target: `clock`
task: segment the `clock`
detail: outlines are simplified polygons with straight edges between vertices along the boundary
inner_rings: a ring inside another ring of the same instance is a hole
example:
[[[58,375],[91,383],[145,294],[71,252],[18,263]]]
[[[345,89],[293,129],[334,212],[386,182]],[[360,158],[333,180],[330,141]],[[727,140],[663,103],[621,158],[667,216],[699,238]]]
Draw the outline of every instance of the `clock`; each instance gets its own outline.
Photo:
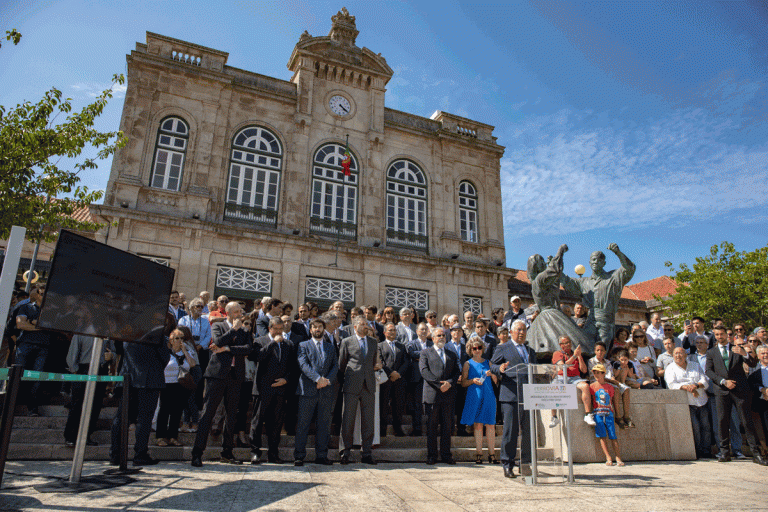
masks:
[[[346,117],[350,115],[352,111],[352,107],[349,100],[345,97],[340,95],[333,95],[329,100],[328,105],[331,112],[338,116],[342,117]]]

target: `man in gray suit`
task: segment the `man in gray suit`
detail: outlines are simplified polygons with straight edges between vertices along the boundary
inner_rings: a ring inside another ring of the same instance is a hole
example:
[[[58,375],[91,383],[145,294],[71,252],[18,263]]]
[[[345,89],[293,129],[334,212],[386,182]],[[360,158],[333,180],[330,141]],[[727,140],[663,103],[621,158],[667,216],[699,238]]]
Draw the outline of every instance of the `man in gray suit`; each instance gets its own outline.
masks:
[[[376,340],[368,336],[369,326],[364,316],[357,316],[353,325],[355,334],[342,340],[340,347],[339,364],[339,373],[343,378],[343,390],[344,404],[341,429],[342,445],[340,450],[341,464],[345,465],[349,463],[349,455],[353,442],[357,408],[359,402],[361,415],[362,463],[376,465],[372,457],[372,444],[374,435],[376,379],[375,371],[381,368],[381,364]]]
[[[406,344],[417,338],[416,327],[412,322],[414,315],[410,308],[402,308],[399,313],[400,321],[396,326],[397,336],[398,340],[404,344]]]

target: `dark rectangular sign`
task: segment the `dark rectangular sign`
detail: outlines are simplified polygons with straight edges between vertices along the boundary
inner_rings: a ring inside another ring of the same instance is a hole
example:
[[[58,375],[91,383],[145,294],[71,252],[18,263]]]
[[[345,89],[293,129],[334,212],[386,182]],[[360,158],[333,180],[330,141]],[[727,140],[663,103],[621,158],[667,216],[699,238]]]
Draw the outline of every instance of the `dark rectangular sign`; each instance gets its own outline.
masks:
[[[71,333],[88,335],[129,342],[158,343],[162,340],[162,333],[175,271],[171,268],[62,229],[59,236],[38,322],[38,327]]]

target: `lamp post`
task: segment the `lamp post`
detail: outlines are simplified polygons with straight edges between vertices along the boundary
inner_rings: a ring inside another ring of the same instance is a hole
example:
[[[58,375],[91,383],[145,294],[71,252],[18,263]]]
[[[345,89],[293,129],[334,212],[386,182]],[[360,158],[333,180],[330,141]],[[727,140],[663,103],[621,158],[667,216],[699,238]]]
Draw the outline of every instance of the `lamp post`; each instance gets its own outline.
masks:
[[[580,277],[581,277],[585,274],[586,270],[586,268],[582,265],[580,264],[576,266],[574,270],[576,274]]]

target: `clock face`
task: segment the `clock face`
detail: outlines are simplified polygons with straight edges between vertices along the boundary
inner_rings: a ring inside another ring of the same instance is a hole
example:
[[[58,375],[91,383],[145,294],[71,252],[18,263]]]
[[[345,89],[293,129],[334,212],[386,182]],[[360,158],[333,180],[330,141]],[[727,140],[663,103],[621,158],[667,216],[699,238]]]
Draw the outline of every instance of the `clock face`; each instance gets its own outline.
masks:
[[[350,115],[351,111],[351,105],[349,101],[344,97],[340,95],[335,95],[330,98],[329,103],[329,107],[332,112],[337,115],[344,117]]]

